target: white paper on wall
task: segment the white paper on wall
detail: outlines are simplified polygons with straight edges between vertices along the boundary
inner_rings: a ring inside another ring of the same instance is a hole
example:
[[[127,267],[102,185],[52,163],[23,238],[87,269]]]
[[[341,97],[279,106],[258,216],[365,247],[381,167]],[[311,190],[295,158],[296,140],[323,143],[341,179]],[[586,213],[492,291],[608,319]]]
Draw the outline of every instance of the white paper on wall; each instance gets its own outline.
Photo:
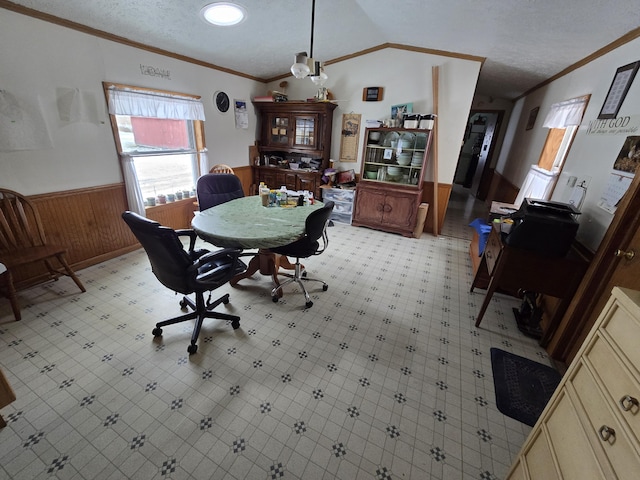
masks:
[[[4,90],[0,90],[0,151],[38,150],[52,148],[53,143],[43,115],[43,110],[37,97],[26,99],[20,98]]]

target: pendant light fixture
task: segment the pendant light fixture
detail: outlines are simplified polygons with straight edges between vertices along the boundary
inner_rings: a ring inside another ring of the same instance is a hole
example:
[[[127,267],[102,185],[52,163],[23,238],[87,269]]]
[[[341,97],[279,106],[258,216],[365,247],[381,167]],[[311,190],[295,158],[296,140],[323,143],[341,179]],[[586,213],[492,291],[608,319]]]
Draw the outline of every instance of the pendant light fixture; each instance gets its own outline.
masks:
[[[311,30],[310,49],[310,54],[308,57],[307,52],[300,52],[295,54],[294,59],[294,63],[291,68],[291,72],[295,77],[300,79],[309,76],[315,85],[322,86],[328,78],[324,70],[322,63],[313,59],[314,28],[315,20],[315,0],[312,0]]]

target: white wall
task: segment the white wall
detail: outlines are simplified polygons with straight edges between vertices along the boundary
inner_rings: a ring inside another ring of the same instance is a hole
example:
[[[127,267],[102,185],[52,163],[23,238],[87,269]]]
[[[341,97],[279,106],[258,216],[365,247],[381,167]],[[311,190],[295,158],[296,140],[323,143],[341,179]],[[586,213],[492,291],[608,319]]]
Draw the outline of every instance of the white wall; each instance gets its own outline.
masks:
[[[440,66],[438,117],[439,138],[438,153],[438,179],[440,183],[452,183],[468,116],[480,68],[479,62],[439,56],[392,48],[386,49],[350,59],[324,67],[329,79],[325,85],[333,94],[338,106],[334,113],[334,121],[331,158],[335,160],[337,169],[354,169],[359,172],[364,141],[364,121],[368,119],[383,120],[390,117],[392,105],[413,103],[413,111],[420,113],[433,113],[433,104],[432,66]],[[358,162],[339,164],[342,117],[344,113],[358,113],[362,115],[362,127],[360,131]],[[314,96],[318,89],[309,78],[297,79],[289,77],[287,92],[289,99],[306,99]],[[378,102],[362,102],[363,87],[384,87],[383,100]],[[278,87],[279,80],[264,89],[282,90]],[[432,181],[432,172],[430,168],[425,178]]]
[[[236,129],[233,108],[224,115],[215,110],[212,98],[215,91],[224,90],[230,97],[250,101],[254,95],[262,93],[264,84],[101,39],[5,10],[0,8],[0,89],[41,109],[51,144],[31,150],[5,151],[0,147],[0,185],[28,195],[121,182],[122,178],[106,108],[102,82],[107,81],[200,95],[205,108],[205,136],[209,151],[209,164],[224,163],[234,166],[249,164],[248,148],[255,141],[256,121],[253,109],[249,108],[249,129]],[[56,88],[76,88],[95,99],[99,114],[96,122],[69,123],[60,120],[56,102]],[[141,74],[140,64],[153,66],[170,72],[170,80]]]
[[[618,67],[640,60],[640,38],[628,43],[536,91],[516,103],[507,132],[501,155],[496,170],[516,186],[521,185],[531,164],[536,164],[546,138],[548,129],[542,128],[542,123],[553,103],[591,93],[591,98],[565,164],[552,200],[563,201],[567,200],[566,181],[569,176],[590,176],[591,180],[582,209],[578,239],[591,249],[596,250],[602,239],[612,219],[613,215],[598,207],[597,203],[605,187],[614,162],[628,134],[608,135],[586,135],[589,122],[596,119],[603,104],[615,72]],[[633,83],[617,117],[640,115],[640,75]],[[525,126],[531,109],[539,105],[540,109],[535,127],[527,132]],[[640,135],[638,131],[629,135]]]
[[[202,95],[206,115],[205,132],[210,164],[224,163],[234,166],[248,165],[248,148],[256,139],[256,119],[253,108],[249,108],[249,130],[236,129],[233,110],[221,115],[215,108],[212,99],[214,92],[224,89],[231,97],[246,100],[249,105],[252,97],[277,87],[279,81],[270,86],[239,77],[108,41],[5,10],[0,9],[0,66],[0,88],[41,108],[51,144],[30,150],[4,151],[0,148],[0,185],[28,195],[108,184],[122,181],[111,128],[106,110],[102,82],[106,81]],[[439,182],[452,183],[461,143],[480,67],[478,62],[389,48],[328,66],[326,70],[330,78],[326,86],[332,91],[339,105],[334,114],[332,158],[338,160],[340,148],[341,113],[362,113],[362,120],[389,118],[392,104],[413,103],[414,112],[429,113],[433,111],[432,66],[440,66],[439,100]],[[76,88],[95,99],[99,114],[96,122],[71,123],[60,120],[56,103],[57,88]],[[300,80],[290,77],[288,93],[290,99],[304,99],[314,96],[317,89],[309,79]],[[384,86],[384,96],[382,102],[362,102],[362,89],[369,86]],[[170,72],[170,79],[142,75],[140,65],[149,65]],[[342,166],[359,170],[359,162]],[[361,129],[359,159],[365,130]],[[433,179],[430,169],[425,178]]]

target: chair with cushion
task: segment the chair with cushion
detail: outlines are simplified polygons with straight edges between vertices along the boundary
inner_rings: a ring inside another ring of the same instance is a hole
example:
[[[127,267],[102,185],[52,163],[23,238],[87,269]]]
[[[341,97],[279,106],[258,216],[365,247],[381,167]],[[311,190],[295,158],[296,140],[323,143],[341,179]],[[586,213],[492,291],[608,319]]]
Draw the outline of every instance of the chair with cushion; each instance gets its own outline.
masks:
[[[305,297],[306,303],[306,308],[310,308],[313,304],[303,282],[313,281],[322,283],[323,292],[327,290],[328,286],[324,281],[307,277],[306,272],[300,262],[300,258],[306,258],[323,253],[326,249],[329,243],[328,236],[326,231],[330,216],[334,207],[334,202],[328,201],[319,209],[313,211],[307,218],[305,224],[305,233],[303,237],[293,243],[280,247],[270,248],[271,252],[296,258],[294,274],[278,273],[289,278],[279,285],[274,288],[271,293],[273,302],[278,302],[278,291],[288,284],[293,282],[297,282],[301,288]],[[322,245],[319,243],[322,238]]]
[[[65,246],[48,243],[44,231],[41,219],[36,206],[24,196],[14,191],[0,188],[0,262],[6,267],[6,271],[3,275],[3,281],[7,287],[2,289],[7,291],[17,320],[21,318],[15,294],[13,279],[17,270],[27,265],[41,262],[45,265],[50,279],[56,280],[61,276],[70,276],[81,291],[86,292],[85,288],[67,262],[65,255],[67,250]]]
[[[230,321],[234,329],[239,328],[240,317],[213,311],[216,306],[229,303],[229,293],[211,302],[211,292],[227,283],[233,276],[244,271],[246,267],[239,258],[240,250],[228,248],[213,252],[203,249],[195,249],[196,233],[191,229],[174,230],[127,210],[121,215],[145,250],[151,264],[154,275],[166,287],[185,296],[180,303],[182,309],[189,307],[194,311],[189,313],[157,323],[152,332],[155,337],[162,336],[162,327],[194,319],[196,320],[188,350],[189,354],[195,353],[198,348],[196,344],[204,319],[212,318]],[[189,237],[188,251],[184,249],[179,237]],[[186,296],[195,293],[195,303]],[[205,304],[204,294],[210,291],[208,299]]]
[[[202,211],[212,207],[229,201],[238,198],[244,197],[244,193],[240,179],[233,174],[227,173],[211,173],[201,176],[197,181],[196,189],[197,195],[197,199],[200,211]]]

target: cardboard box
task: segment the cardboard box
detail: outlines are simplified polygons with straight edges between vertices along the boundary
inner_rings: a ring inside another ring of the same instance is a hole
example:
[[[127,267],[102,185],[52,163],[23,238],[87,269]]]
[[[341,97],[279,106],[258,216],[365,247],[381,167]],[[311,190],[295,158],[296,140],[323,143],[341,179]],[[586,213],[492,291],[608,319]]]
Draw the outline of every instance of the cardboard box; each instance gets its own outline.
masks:
[[[416,238],[420,238],[424,230],[425,220],[426,220],[429,204],[425,203],[421,203],[418,209],[417,220],[413,235]]]
[[[15,394],[8,382],[1,369],[0,371],[0,408],[1,408],[11,403],[16,400]]]

